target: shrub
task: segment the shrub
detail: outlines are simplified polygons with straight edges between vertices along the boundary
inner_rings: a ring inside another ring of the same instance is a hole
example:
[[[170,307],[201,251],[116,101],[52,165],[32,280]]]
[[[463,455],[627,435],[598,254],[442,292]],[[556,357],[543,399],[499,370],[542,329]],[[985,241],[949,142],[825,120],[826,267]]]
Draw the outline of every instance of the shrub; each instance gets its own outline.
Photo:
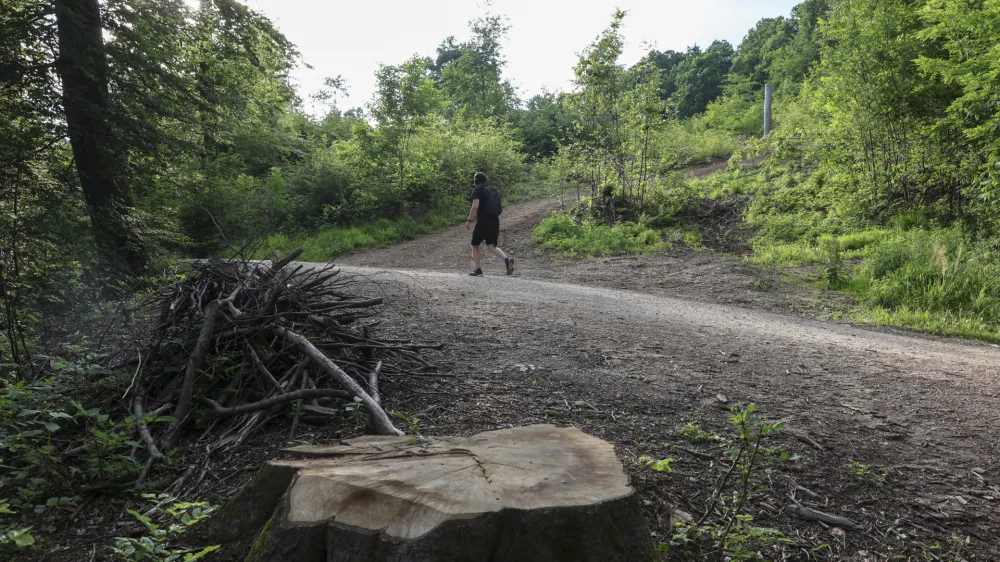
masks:
[[[631,223],[621,222],[611,227],[588,220],[580,222],[563,213],[556,213],[543,220],[534,230],[532,236],[535,242],[566,255],[587,255],[644,254],[668,248],[670,244],[663,240],[660,233],[640,223]]]

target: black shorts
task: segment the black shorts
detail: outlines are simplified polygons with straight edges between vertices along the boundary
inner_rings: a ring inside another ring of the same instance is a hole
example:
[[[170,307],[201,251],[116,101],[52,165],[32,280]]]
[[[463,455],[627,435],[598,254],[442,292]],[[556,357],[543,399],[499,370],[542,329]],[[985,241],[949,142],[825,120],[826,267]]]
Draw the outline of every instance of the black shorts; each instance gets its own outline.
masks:
[[[479,246],[485,241],[487,245],[496,246],[498,241],[500,227],[499,220],[478,220],[473,230],[471,246]]]

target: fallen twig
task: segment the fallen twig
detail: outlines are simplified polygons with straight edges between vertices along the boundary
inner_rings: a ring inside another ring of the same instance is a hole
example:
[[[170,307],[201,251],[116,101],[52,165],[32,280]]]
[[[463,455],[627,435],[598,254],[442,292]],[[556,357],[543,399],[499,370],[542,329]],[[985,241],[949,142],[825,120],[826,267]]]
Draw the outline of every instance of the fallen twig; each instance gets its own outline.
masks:
[[[803,519],[819,521],[834,526],[845,528],[856,529],[860,525],[849,519],[837,516],[805,507],[805,506],[792,504],[786,507],[786,511]]]
[[[820,451],[824,451],[825,449],[823,446],[805,434],[797,431],[785,428],[783,431],[788,434],[792,436],[796,439]]]
[[[692,455],[701,458],[709,460],[714,460],[716,457],[712,455],[683,447],[678,446],[674,445],[674,448],[681,451]]]

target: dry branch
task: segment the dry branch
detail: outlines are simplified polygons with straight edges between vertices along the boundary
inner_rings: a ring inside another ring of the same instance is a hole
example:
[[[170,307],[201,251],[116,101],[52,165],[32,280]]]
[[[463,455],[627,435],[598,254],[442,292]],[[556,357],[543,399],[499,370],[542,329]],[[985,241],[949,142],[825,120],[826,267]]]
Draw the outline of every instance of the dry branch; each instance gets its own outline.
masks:
[[[305,337],[282,326],[275,326],[274,331],[296,344],[304,354],[313,359],[316,363],[354,396],[360,400],[362,405],[372,417],[372,421],[375,428],[381,435],[404,435],[404,433],[395,427],[381,406],[352,378],[317,348]]]
[[[379,388],[378,379],[379,373],[382,368],[382,361],[379,361],[375,368],[369,376],[368,381],[369,390],[373,399],[377,404],[381,404],[381,400],[378,388]]]
[[[140,437],[146,447],[151,458],[158,462],[164,457],[157,447],[154,440],[151,435],[146,422],[143,404],[143,398],[137,395],[134,400],[134,411]]]
[[[168,436],[165,442],[168,448],[174,448],[181,435],[181,429],[191,411],[191,405],[195,380],[212,340],[216,319],[220,306],[220,301],[212,300],[204,310],[204,321],[194,350],[188,363],[188,367],[183,380],[181,392],[174,414],[174,419],[167,431]]]
[[[350,393],[341,390],[323,389],[305,389],[283,394],[253,403],[245,404],[239,406],[226,408],[209,398],[202,398],[201,401],[210,406],[214,414],[221,416],[229,416],[256,412],[268,409],[274,406],[303,399],[320,398],[328,398],[351,399]]]

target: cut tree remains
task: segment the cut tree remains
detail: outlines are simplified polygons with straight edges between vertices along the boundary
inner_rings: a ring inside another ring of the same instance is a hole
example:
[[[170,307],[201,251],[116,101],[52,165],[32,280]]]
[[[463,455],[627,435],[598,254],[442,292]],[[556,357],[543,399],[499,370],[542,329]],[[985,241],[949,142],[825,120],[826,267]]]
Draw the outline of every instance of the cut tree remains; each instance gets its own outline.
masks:
[[[205,475],[212,452],[244,443],[269,420],[279,416],[291,418],[291,439],[302,417],[325,418],[344,415],[344,405],[331,407],[330,401],[352,401],[365,410],[372,432],[383,435],[402,435],[381,406],[378,378],[406,376],[431,369],[431,365],[418,354],[421,349],[432,347],[401,340],[379,340],[369,335],[368,326],[357,327],[361,320],[371,317],[383,299],[355,296],[356,285],[332,265],[314,266],[292,262],[302,251],[265,263],[246,259],[205,261],[195,264],[192,271],[179,276],[180,280],[159,292],[148,304],[160,312],[155,328],[120,346],[116,361],[122,367],[135,357],[136,373],[126,396],[134,412],[139,436],[148,453],[148,463],[135,485],[144,481],[151,467],[163,457],[161,449],[175,447],[195,418],[195,406],[203,405],[209,424],[204,436],[217,435],[208,447],[200,477]],[[173,420],[164,430],[157,432],[149,422],[169,414]]]
[[[213,526],[212,539],[227,543],[260,532],[247,560],[255,562],[305,561],[316,562],[442,562],[447,561],[534,562],[633,562],[653,559],[651,537],[636,497],[610,444],[576,429],[543,425],[486,432],[471,437],[423,438],[366,436],[329,446],[301,446],[289,450],[295,458],[269,462],[245,490],[227,505]]]

